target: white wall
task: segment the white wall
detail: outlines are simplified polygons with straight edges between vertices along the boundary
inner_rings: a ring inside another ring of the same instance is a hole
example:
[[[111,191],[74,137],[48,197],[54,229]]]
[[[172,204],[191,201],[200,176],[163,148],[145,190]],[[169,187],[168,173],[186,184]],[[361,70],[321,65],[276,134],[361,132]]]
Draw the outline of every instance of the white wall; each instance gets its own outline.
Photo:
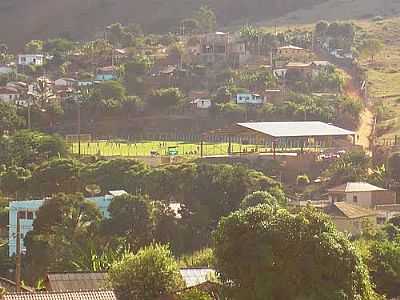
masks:
[[[358,205],[365,208],[371,208],[372,202],[372,193],[370,192],[354,192],[350,193],[346,193],[346,202],[354,205]],[[358,198],[357,199],[357,202],[354,201],[354,197]]]
[[[0,101],[8,103],[14,103],[17,99],[18,101],[19,95],[17,94],[0,94]]]

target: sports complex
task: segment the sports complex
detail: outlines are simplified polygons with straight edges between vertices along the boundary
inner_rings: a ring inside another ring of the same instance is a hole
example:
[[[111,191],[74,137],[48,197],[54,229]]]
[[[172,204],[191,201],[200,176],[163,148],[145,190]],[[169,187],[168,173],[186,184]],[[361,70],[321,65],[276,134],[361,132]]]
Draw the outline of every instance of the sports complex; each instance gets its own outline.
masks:
[[[81,139],[77,142],[77,136],[66,137],[72,153],[84,155],[93,155],[109,157],[119,156],[128,157],[167,156],[175,156],[200,157],[253,154],[269,154],[309,152],[320,152],[326,149],[352,147],[356,142],[356,136],[355,132],[322,122],[314,121],[306,121],[302,122],[261,122],[237,123],[227,128],[213,130],[200,135],[197,139],[185,140],[154,139],[150,140],[143,139],[111,140],[92,140],[90,135],[81,135]]]

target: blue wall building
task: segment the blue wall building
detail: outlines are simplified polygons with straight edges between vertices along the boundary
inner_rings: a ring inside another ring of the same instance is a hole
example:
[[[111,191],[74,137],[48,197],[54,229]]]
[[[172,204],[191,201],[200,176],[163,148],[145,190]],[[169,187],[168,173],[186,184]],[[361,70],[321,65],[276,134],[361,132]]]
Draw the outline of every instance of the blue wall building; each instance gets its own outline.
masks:
[[[26,201],[13,201],[9,203],[9,256],[12,256],[16,254],[17,228],[17,216],[19,213],[20,219],[21,241],[21,250],[23,254],[26,250],[24,243],[24,239],[27,233],[33,230],[33,222],[36,218],[36,214],[39,209],[43,204],[45,200],[28,200]],[[97,205],[104,219],[109,217],[108,207],[114,197],[115,196],[120,195],[126,193],[125,191],[110,191],[110,194],[108,195],[97,197],[89,197],[85,199],[92,201]]]

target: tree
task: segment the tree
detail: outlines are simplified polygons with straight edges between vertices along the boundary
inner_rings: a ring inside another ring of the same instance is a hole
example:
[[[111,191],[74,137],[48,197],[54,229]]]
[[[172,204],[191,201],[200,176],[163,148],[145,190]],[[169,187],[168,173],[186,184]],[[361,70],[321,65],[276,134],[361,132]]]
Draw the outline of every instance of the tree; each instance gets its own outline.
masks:
[[[277,299],[373,299],[373,292],[366,267],[349,240],[342,234],[338,232],[326,216],[310,208],[303,209],[298,215],[292,214],[284,209],[274,211],[268,206],[258,206],[244,210],[239,210],[221,220],[214,234],[216,269],[220,274],[223,281],[230,284],[237,299]]]
[[[108,273],[110,282],[119,300],[152,300],[164,295],[174,292],[183,286],[183,282],[176,262],[167,246],[162,246],[158,244],[153,244],[140,250],[134,256],[133,254],[125,256],[121,261],[113,265]]]
[[[146,245],[151,241],[152,232],[152,224],[150,216],[150,202],[147,197],[140,195],[130,195],[128,194],[114,197],[109,206],[110,219],[105,220],[104,229],[108,234],[115,235],[126,240],[126,241],[134,251]]]
[[[14,165],[9,167],[6,171],[0,174],[0,190],[9,195],[15,196],[18,201],[19,197],[23,197],[26,193],[28,189],[28,184],[31,178],[31,173],[29,170],[22,167],[18,167]]]
[[[105,81],[95,86],[93,98],[98,100],[105,99],[114,99],[118,101],[122,101],[124,99],[126,95],[126,91],[123,85],[118,81]]]
[[[368,39],[364,41],[360,47],[359,51],[362,56],[367,56],[371,58],[371,61],[374,61],[375,56],[380,52],[383,50],[384,46],[382,42],[380,40],[376,39]]]
[[[43,41],[39,40],[32,40],[26,44],[25,47],[25,52],[29,53],[30,54],[40,54],[43,50]]]
[[[323,21],[323,20],[317,23],[315,27],[315,33],[317,37],[324,37],[327,33],[329,27],[329,23],[327,21]]]
[[[270,193],[263,191],[256,191],[246,196],[242,201],[240,205],[241,209],[244,209],[262,204],[267,205],[274,209],[277,209],[280,205],[282,203],[278,203],[277,199],[273,197]]]
[[[178,88],[168,88],[166,89],[160,89],[153,91],[153,92],[147,99],[148,104],[154,109],[161,111],[172,108],[177,106],[182,102],[183,98],[183,96],[181,92]]]
[[[34,170],[32,178],[31,190],[34,195],[44,196],[48,196],[59,192],[72,193],[80,191],[79,174],[82,166],[80,162],[70,159],[57,158],[46,161]]]
[[[390,178],[397,182],[400,182],[400,152],[395,152],[397,153],[393,153],[389,158],[388,163],[388,170]]]
[[[58,271],[60,272],[73,269],[72,263],[76,257],[76,252],[81,252],[80,248],[85,248],[85,244],[91,240],[94,240],[101,217],[100,212],[94,203],[84,199],[83,195],[79,194],[58,194],[49,199],[45,200],[44,204],[40,207],[37,213],[37,217],[34,221],[33,226],[33,230],[26,235],[25,242],[27,249],[26,261],[28,265],[28,270],[35,270],[31,275],[34,279],[44,275],[45,271]]]
[[[200,28],[204,33],[211,32],[215,31],[217,25],[216,16],[212,9],[207,6],[201,6],[199,10],[196,13],[194,17],[198,22]]]
[[[190,289],[183,292],[181,294],[179,297],[179,300],[211,300],[213,299],[210,295],[203,291],[199,289],[193,288],[195,289]]]
[[[15,130],[20,128],[24,126],[24,121],[17,113],[16,107],[14,105],[6,103],[7,102],[0,101],[0,136],[1,136],[6,133],[13,133]]]
[[[350,151],[332,163],[328,168],[324,174],[330,178],[330,183],[335,185],[340,184],[351,181],[361,181],[366,179],[368,175],[368,169],[370,165],[370,160],[368,156],[362,151]]]
[[[400,296],[400,243],[395,241],[378,241],[373,243],[370,249],[370,254],[367,260],[367,262],[372,279],[376,287],[376,291],[380,294],[385,295],[389,299],[395,298]]]

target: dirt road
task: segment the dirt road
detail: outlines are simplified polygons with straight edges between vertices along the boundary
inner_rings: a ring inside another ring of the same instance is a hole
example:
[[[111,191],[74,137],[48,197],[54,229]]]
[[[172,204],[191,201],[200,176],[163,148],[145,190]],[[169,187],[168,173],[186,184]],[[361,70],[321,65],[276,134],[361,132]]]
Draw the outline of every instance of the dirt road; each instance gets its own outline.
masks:
[[[370,109],[367,106],[361,114],[360,119],[360,124],[357,132],[358,139],[356,143],[358,145],[364,146],[363,147],[365,151],[369,151],[370,149],[370,138],[373,128],[374,116]]]

